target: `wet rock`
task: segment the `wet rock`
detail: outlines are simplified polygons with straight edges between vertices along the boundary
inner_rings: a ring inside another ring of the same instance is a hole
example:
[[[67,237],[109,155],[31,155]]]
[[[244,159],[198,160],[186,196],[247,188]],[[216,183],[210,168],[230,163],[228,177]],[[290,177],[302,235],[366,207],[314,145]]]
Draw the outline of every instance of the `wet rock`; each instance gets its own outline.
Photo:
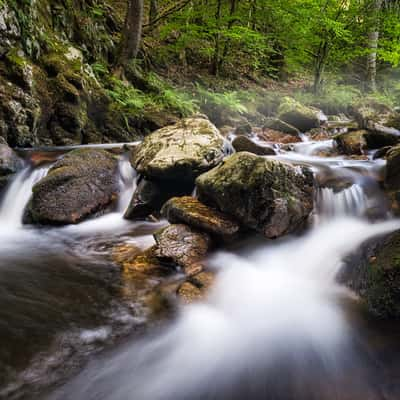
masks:
[[[265,124],[264,125],[264,129],[271,129],[277,131],[283,132],[283,133],[299,137],[300,133],[300,131],[295,127],[279,119],[275,118],[269,118]]]
[[[374,161],[376,159],[385,158],[387,154],[392,148],[392,146],[386,146],[379,149],[374,153],[373,157]]]
[[[393,146],[400,143],[400,132],[394,129],[385,127],[374,123],[374,127],[369,130],[365,137],[367,142],[368,148],[373,149],[377,149],[388,146]]]
[[[289,97],[285,97],[278,108],[277,115],[279,119],[295,127],[301,131],[301,132],[305,132],[313,128],[317,128],[321,125],[322,113],[321,111],[313,108],[305,106],[293,99]]]
[[[23,168],[24,163],[10,147],[6,143],[2,137],[0,143],[0,192],[9,184],[13,177],[15,173],[16,173]]]
[[[210,271],[204,271],[189,278],[189,279],[179,286],[177,293],[178,297],[186,304],[191,304],[195,302],[204,300],[209,292],[210,289],[214,283],[216,278],[214,273]]]
[[[181,266],[187,275],[191,275],[202,270],[201,262],[207,253],[211,244],[210,237],[205,233],[201,233],[186,225],[180,224],[174,224],[162,229],[154,234],[157,245],[154,253],[159,262]]]
[[[238,152],[246,151],[254,154],[264,156],[271,155],[275,155],[276,153],[272,146],[258,144],[253,141],[249,138],[245,136],[238,136],[233,140],[232,145],[234,149]]]
[[[400,145],[394,147],[389,151],[387,152],[386,157],[387,160],[385,178],[385,187],[389,189],[396,189],[396,190],[400,189]]]
[[[171,198],[175,196],[180,196],[189,194],[193,192],[194,186],[193,184],[184,182],[168,181],[167,182],[141,179],[135,191],[123,218],[133,220],[145,218],[154,213],[159,211],[164,203]]]
[[[227,149],[225,140],[219,133],[216,127],[210,122],[202,118],[189,118],[181,121],[177,124],[172,126],[163,128],[147,136],[144,140],[134,151],[132,157],[132,163],[135,169],[149,179],[193,181],[198,175],[212,168],[220,163],[224,157]]]
[[[262,130],[262,131],[258,133],[258,137],[262,140],[272,143],[280,143],[284,144],[297,143],[302,141],[301,138],[290,134],[286,134],[282,132],[266,128]]]
[[[162,264],[157,257],[156,254],[157,246],[153,246],[146,250],[136,253],[137,249],[133,248],[131,250],[127,249],[125,253],[131,253],[131,257],[129,254],[126,254],[126,258],[121,262],[125,274],[141,274],[153,276],[162,276],[168,274],[172,272],[171,268],[169,268]],[[124,254],[118,254],[118,248],[115,252],[114,258],[115,260],[124,258]]]
[[[352,131],[340,134],[335,136],[334,139],[340,151],[348,155],[362,155],[367,146],[366,135],[368,131],[362,130]]]
[[[33,194],[28,206],[26,221],[44,224],[71,224],[79,222],[93,214],[101,211],[108,207],[115,199],[119,189],[117,173],[118,165],[117,159],[104,150],[88,149],[79,149],[69,153],[52,167],[45,178],[38,182],[33,188]]]
[[[170,223],[184,223],[196,229],[220,236],[231,236],[239,231],[239,225],[226,215],[205,205],[195,198],[188,196],[183,197],[178,197],[170,199],[163,207],[162,214]]]
[[[313,208],[313,176],[310,170],[304,167],[294,167],[274,160],[270,160],[243,152],[233,155],[225,160],[223,164],[200,176],[196,181],[199,200],[237,219],[243,226],[260,232],[269,238],[275,238],[294,231],[303,225]]]

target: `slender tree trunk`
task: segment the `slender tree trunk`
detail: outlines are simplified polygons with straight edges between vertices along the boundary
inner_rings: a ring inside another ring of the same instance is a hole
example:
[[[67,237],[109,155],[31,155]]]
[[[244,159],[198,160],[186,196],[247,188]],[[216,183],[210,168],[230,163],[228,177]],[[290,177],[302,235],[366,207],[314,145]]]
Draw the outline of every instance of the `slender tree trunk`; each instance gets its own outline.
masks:
[[[372,0],[371,9],[371,25],[370,29],[368,33],[368,41],[367,43],[368,51],[366,69],[366,84],[367,90],[372,91],[376,91],[377,59],[377,52],[379,37],[379,14],[382,4],[382,0]]]
[[[220,57],[218,69],[221,71],[223,66],[223,64],[228,53],[230,42],[229,38],[224,42],[224,47],[222,52],[222,56]],[[228,29],[231,29],[234,23],[233,16],[235,15],[236,11],[237,4],[237,0],[231,0],[230,3],[230,19],[228,23]]]
[[[124,28],[122,34],[117,61],[116,65],[118,69],[124,69],[131,59],[135,59],[139,51],[142,33],[143,17],[143,0],[128,0],[128,7],[126,15]]]
[[[217,76],[219,75],[220,55],[220,37],[221,19],[222,4],[222,0],[217,0],[217,7],[215,16],[216,22],[216,27],[215,42],[214,53],[212,62],[211,67],[211,74]]]
[[[319,94],[321,92],[323,84],[323,76],[326,64],[326,61],[328,54],[329,49],[327,40],[325,41],[320,44],[316,59],[316,61],[314,73],[314,79],[313,90],[315,94]]]
[[[149,18],[149,23],[152,24],[157,17],[158,15],[158,7],[157,0],[150,0]]]

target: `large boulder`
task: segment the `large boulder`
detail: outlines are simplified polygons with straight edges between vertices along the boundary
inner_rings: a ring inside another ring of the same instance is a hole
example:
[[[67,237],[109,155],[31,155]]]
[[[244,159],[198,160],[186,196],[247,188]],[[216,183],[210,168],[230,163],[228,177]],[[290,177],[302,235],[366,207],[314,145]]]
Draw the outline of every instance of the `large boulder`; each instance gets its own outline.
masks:
[[[277,118],[268,118],[265,124],[264,125],[264,129],[266,128],[281,132],[298,137],[300,134],[300,130],[295,127]]]
[[[359,155],[363,154],[364,150],[366,149],[367,145],[366,137],[367,131],[363,130],[359,130],[357,131],[352,131],[339,134],[334,137],[334,139],[340,151],[348,155]]]
[[[386,188],[390,189],[399,190],[400,188],[400,145],[394,147],[386,153],[387,165],[386,163],[385,184]]]
[[[29,203],[26,218],[26,222],[57,225],[77,223],[95,213],[102,211],[112,203],[116,196],[119,189],[117,172],[118,168],[118,162],[116,158],[104,150],[88,149],[79,149],[69,153],[55,164],[49,171],[46,177],[37,183],[33,188],[33,193]]]
[[[176,197],[171,199],[163,206],[162,215],[171,223],[184,223],[199,230],[208,232],[208,233],[221,236],[229,236],[233,235],[239,231],[239,225],[229,217],[216,210],[209,207],[202,203],[196,198],[189,196],[185,196],[183,197]]]
[[[256,142],[245,136],[237,136],[232,142],[233,148],[238,152],[246,151],[254,154],[263,156],[272,155],[276,155],[276,153],[272,146],[266,144],[262,145]]]
[[[301,132],[305,132],[313,128],[320,127],[321,123],[324,119],[323,113],[319,110],[314,108],[305,106],[298,102],[292,98],[285,96],[279,107],[277,113],[278,118],[283,121],[295,127],[301,131]]]
[[[150,179],[193,181],[200,174],[214,167],[220,163],[226,154],[227,150],[227,143],[213,124],[205,118],[187,118],[174,125],[166,127],[154,132],[145,138],[141,144],[137,146],[132,155],[132,163],[137,172]]]
[[[260,232],[269,238],[275,238],[294,231],[303,225],[313,208],[313,175],[307,167],[295,167],[278,161],[265,159],[246,152],[241,152],[233,155],[225,160],[223,164],[198,177],[196,181],[199,199],[206,204],[213,206],[237,219],[243,226]]]

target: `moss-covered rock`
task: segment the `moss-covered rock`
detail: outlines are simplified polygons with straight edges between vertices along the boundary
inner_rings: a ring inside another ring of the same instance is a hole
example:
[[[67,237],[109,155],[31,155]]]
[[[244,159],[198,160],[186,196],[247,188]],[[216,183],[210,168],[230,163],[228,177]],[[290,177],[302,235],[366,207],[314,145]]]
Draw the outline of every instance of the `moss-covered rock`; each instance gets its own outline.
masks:
[[[264,123],[264,128],[272,129],[273,130],[283,132],[283,133],[299,137],[300,133],[299,129],[277,118],[268,118],[265,124]]]
[[[49,170],[48,175],[33,187],[33,194],[28,207],[26,221],[44,224],[70,224],[77,223],[97,212],[104,210],[114,201],[119,190],[117,172],[118,164],[117,159],[107,152],[102,150],[88,149],[81,149],[70,152],[60,160]]]
[[[220,212],[205,205],[195,198],[190,196],[186,196],[182,197],[176,197],[169,200],[162,208],[162,215],[171,223],[184,223],[196,229],[220,236],[228,237],[233,235],[239,231],[239,225],[230,218]]]
[[[225,140],[214,125],[207,120],[202,118],[188,118],[181,121],[175,125],[163,128],[147,136],[141,144],[135,148],[132,157],[132,163],[135,169],[146,177],[152,179],[158,179],[192,181],[200,174],[212,168],[221,162],[226,153],[226,144]]]
[[[277,114],[278,118],[283,121],[295,127],[301,131],[301,132],[305,132],[313,128],[319,127],[321,123],[321,118],[322,114],[320,110],[305,106],[298,102],[292,98],[288,97],[284,97],[278,109]]]
[[[296,167],[272,160],[268,160],[242,151],[233,155],[225,160],[223,164],[198,177],[196,181],[199,199],[206,204],[213,206],[237,219],[242,225],[260,232],[269,238],[275,238],[294,231],[303,225],[313,208],[313,177],[311,171],[306,168]]]
[[[266,145],[262,145],[255,142],[249,138],[242,135],[237,137],[232,141],[232,145],[234,149],[238,152],[246,151],[260,156],[275,155],[276,153],[272,146]]]
[[[334,137],[334,139],[339,150],[345,154],[350,155],[359,155],[363,154],[365,149],[367,148],[367,144],[366,137],[367,131],[363,130],[356,131],[352,131],[339,134]]]

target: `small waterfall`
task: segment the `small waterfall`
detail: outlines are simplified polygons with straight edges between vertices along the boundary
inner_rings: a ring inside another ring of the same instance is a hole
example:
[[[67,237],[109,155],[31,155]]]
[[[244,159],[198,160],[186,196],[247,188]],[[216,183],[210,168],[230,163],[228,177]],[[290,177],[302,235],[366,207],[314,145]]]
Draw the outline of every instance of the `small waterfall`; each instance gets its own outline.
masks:
[[[23,213],[32,193],[32,187],[41,179],[46,176],[49,167],[44,167],[33,169],[31,167],[27,167],[20,171],[9,186],[0,206],[0,222],[2,228],[17,228],[22,226]]]
[[[120,191],[120,195],[118,205],[118,212],[123,214],[128,206],[134,192],[136,188],[136,180],[137,174],[135,170],[133,169],[129,159],[129,154],[124,154],[119,161],[119,173]]]
[[[349,216],[362,217],[368,209],[368,199],[364,192],[363,188],[358,184],[354,184],[338,192],[331,188],[319,188],[316,197],[316,204],[318,216],[322,218],[330,218],[340,216]]]

